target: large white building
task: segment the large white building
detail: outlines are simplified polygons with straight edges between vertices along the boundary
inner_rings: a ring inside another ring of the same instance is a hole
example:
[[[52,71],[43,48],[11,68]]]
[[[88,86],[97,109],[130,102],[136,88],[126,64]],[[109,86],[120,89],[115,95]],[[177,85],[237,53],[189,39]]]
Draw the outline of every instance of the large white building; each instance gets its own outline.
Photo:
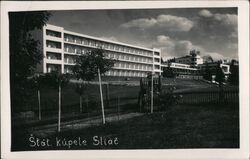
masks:
[[[43,54],[44,56],[41,69],[43,73],[54,71],[59,71],[62,73],[70,73],[77,57],[82,54],[95,48],[101,48],[105,50],[105,55],[110,58],[117,59],[117,61],[114,66],[106,75],[113,76],[138,77],[146,77],[149,72],[159,75],[161,74],[161,53],[159,49],[151,49],[124,43],[107,40],[74,32],[66,30],[62,27],[46,24],[41,32],[42,36],[40,36],[42,43]]]

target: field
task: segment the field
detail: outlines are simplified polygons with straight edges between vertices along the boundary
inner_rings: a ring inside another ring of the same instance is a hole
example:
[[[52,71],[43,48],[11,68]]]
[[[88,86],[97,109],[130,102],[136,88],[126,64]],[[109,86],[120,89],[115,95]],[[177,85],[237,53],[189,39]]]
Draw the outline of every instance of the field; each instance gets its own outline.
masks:
[[[46,138],[51,140],[52,147],[36,147],[34,148],[29,146],[28,138],[31,137],[29,133],[24,134],[24,131],[14,135],[19,136],[16,140],[13,148],[17,150],[35,150],[58,149],[162,149],[185,148],[239,148],[239,122],[238,109],[234,107],[220,106],[186,106],[182,105],[180,106],[175,106],[171,107],[165,112],[158,112],[151,114],[143,114],[130,119],[111,122],[109,122],[105,125],[100,124],[91,126],[86,128],[72,129],[46,136]],[[89,144],[85,146],[73,146],[69,148],[66,146],[56,146],[55,139],[57,137],[61,139],[72,140],[79,137],[87,140]],[[118,139],[118,145],[102,145],[94,146],[92,139],[95,135],[107,139]]]
[[[41,92],[42,122],[37,120],[37,105],[36,92],[31,92],[30,105],[23,110],[35,111],[35,116],[24,119],[17,115],[12,117],[12,129],[15,130],[22,128],[22,131],[12,131],[12,150],[16,151],[21,150],[39,150],[62,149],[154,149],[191,148],[239,148],[239,105],[236,103],[226,105],[219,103],[213,104],[209,103],[203,104],[189,104],[181,103],[173,105],[167,105],[163,111],[157,111],[152,114],[147,112],[139,113],[139,108],[137,104],[137,100],[139,89],[139,84],[138,80],[131,79],[128,81],[116,81],[109,80],[109,85],[103,84],[104,100],[106,117],[108,122],[104,125],[101,124],[101,111],[98,85],[92,83],[85,88],[83,113],[79,113],[79,96],[75,91],[75,84],[71,83],[63,89],[62,98],[62,132],[57,133],[57,90],[53,88],[42,87]],[[218,90],[218,86],[209,84],[203,81],[172,79],[166,79],[162,81],[163,90],[175,87],[175,92],[179,93],[192,91],[197,92],[202,90],[211,91]],[[48,147],[30,147],[29,137],[32,134],[39,138],[44,138],[49,139],[52,143],[57,138],[68,140],[73,140],[77,137],[88,140],[88,144],[84,146],[56,146],[55,143]],[[111,140],[118,139],[119,144],[114,145],[93,145],[93,136],[101,137],[103,139]]]
[[[119,105],[125,105],[129,103],[133,103],[136,104],[140,88],[139,85],[139,79],[130,79],[130,81],[125,81],[124,79],[120,81],[113,79],[103,79],[103,92],[104,100],[106,103],[106,107],[111,107],[117,104],[119,97]],[[40,91],[41,93],[41,107],[43,115],[48,115],[52,114],[57,111],[58,99],[58,95],[57,88],[51,88],[46,85],[42,86]],[[208,89],[212,89],[216,86],[209,85],[205,82],[189,80],[171,79],[165,79],[162,81],[163,89],[166,89],[170,87],[176,87],[176,91],[194,90],[196,89],[200,90],[204,88]],[[75,90],[76,84],[71,82],[67,86],[62,89],[62,112],[79,112],[79,96]],[[85,86],[85,90],[83,96],[83,104],[86,110],[96,109],[100,103],[100,97],[99,86],[95,83]],[[32,111],[37,113],[38,109],[38,105],[37,94],[35,90],[29,90],[30,96],[27,106],[22,108],[20,107],[15,107],[16,112]],[[109,103],[107,105],[107,99]],[[106,84],[108,81],[109,85]]]

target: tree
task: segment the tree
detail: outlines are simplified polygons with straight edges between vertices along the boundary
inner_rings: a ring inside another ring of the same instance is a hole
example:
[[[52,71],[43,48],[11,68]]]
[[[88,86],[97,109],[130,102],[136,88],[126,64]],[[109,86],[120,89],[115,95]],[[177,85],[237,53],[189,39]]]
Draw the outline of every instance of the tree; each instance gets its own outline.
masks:
[[[172,68],[168,66],[168,67],[163,68],[163,77],[174,78],[175,76],[175,75]]]
[[[214,62],[213,58],[209,55],[204,56],[201,58],[203,58],[203,62],[206,63],[213,63]]]
[[[207,62],[203,73],[203,78],[206,80],[211,81],[212,79],[212,73],[210,68],[209,67]]]
[[[175,57],[166,61],[169,63],[174,62],[175,62]]]
[[[100,95],[102,108],[103,124],[105,124],[105,120],[104,109],[102,92],[101,79],[101,75],[103,74],[112,68],[114,65],[115,60],[106,58],[104,55],[104,50],[102,49],[97,48],[90,51],[85,54],[79,56],[79,57],[76,61],[76,65],[74,65],[73,69],[73,73],[79,81],[79,79],[89,81],[93,80],[97,75],[98,77],[100,89]]]
[[[225,80],[225,75],[221,67],[220,66],[221,62],[219,61],[216,68],[216,74],[215,81],[219,82],[219,85],[223,85],[222,84]]]
[[[42,76],[38,74],[36,75],[35,75],[31,78],[32,82],[33,89],[34,88],[35,88],[37,92],[38,104],[38,117],[40,121],[41,119],[41,104],[40,93],[40,89],[43,82],[43,76]]]
[[[104,50],[97,48],[99,49],[94,49],[90,51],[85,54],[81,55],[76,59],[76,63],[73,68],[73,73],[79,81],[79,79],[82,79],[84,81],[90,81],[94,79],[98,74],[98,69],[100,70],[100,74],[102,75],[112,68],[114,65],[115,60],[106,58],[104,55]]]
[[[11,96],[11,100],[12,110],[18,107],[26,106],[26,102],[29,96],[28,88],[30,83],[27,78],[33,74],[35,70],[36,66],[42,59],[42,53],[39,47],[39,41],[35,40],[32,36],[30,32],[36,29],[41,29],[46,23],[50,17],[50,13],[41,11],[35,12],[13,12],[9,13],[10,34],[10,76]]]
[[[82,113],[82,96],[84,92],[85,86],[83,82],[81,80],[79,84],[78,82],[76,85],[76,89],[75,90],[77,94],[78,92],[79,96],[79,100],[80,102],[79,103],[80,113]]]
[[[230,72],[229,79],[228,79],[230,83],[235,85],[239,85],[239,67],[236,60],[233,59],[231,62],[230,67]]]
[[[66,86],[68,83],[70,78],[69,74],[62,74],[58,72],[50,72],[52,73],[47,73],[45,77],[45,82],[49,85],[55,88],[58,88],[58,132],[60,132],[61,118],[61,113],[62,97],[62,88]]]

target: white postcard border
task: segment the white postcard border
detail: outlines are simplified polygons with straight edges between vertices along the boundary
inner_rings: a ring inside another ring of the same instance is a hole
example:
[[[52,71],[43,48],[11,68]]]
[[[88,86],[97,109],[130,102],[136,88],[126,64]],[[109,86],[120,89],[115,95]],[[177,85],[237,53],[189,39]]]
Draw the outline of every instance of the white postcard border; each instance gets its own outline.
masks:
[[[58,158],[62,159],[67,158],[248,158],[249,156],[249,22],[249,3],[246,1],[98,1],[28,1],[16,2],[12,1],[2,1],[1,4],[1,140],[2,158],[33,158]],[[163,8],[196,8],[223,7],[238,7],[238,21],[239,45],[240,81],[240,149],[175,149],[153,150],[83,150],[77,151],[73,150],[65,151],[40,151],[18,152],[10,152],[10,145],[11,134],[10,123],[10,99],[9,76],[9,36],[8,11],[14,11],[49,10],[61,10],[94,9],[116,9]]]

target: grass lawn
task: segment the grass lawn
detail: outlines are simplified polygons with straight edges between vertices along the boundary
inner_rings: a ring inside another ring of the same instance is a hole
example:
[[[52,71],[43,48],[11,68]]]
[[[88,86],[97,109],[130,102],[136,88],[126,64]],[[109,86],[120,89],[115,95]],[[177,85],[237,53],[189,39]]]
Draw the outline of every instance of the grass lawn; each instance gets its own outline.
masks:
[[[80,149],[162,149],[185,148],[239,148],[239,105],[203,105],[199,104],[193,105],[182,104],[168,107],[166,112],[156,112],[152,114],[145,114],[128,119],[113,122],[102,125],[85,128],[64,131],[47,137],[51,142],[55,142],[55,138],[57,137],[66,141],[75,139],[79,137],[83,140],[86,139],[88,143],[86,146],[72,146],[69,148],[66,146],[56,146],[55,143],[50,146],[30,147],[29,139],[31,131],[24,127],[20,131],[13,127],[12,132],[12,151],[25,150]],[[139,89],[139,85],[115,85],[109,84],[109,91],[110,107],[105,102],[105,108],[114,109],[111,107],[116,107],[118,100],[121,109],[136,105]],[[47,119],[49,115],[56,118],[54,121],[56,125],[58,95],[56,89],[46,87],[42,87],[41,94],[42,120]],[[177,91],[211,90],[218,89],[216,85],[210,85],[201,81],[173,79],[165,79],[163,82],[163,90],[175,85]],[[62,96],[62,116],[79,111],[79,97],[75,90],[74,84],[71,83],[63,89]],[[100,116],[100,108],[99,89],[98,85],[89,85],[86,89],[84,99],[83,110],[93,114],[97,112]],[[93,136],[103,137],[102,139],[111,140],[118,139],[118,145],[93,145]],[[36,92],[31,92],[30,103],[30,107],[26,107],[27,111],[32,111],[37,112],[37,101]],[[12,127],[16,122],[21,120],[12,114]],[[89,102],[89,108],[86,108],[85,98],[87,94]],[[105,85],[103,89],[104,95],[104,100],[107,98]],[[137,111],[130,108],[129,111]],[[41,141],[41,136],[37,136]],[[36,116],[33,120],[37,120]]]
[[[121,121],[109,123],[105,125],[96,126],[70,131],[61,132],[48,137],[53,142],[55,142],[55,138],[70,140],[76,139],[78,136],[82,139],[86,139],[88,144],[85,146],[59,147],[54,144],[50,147],[40,147],[32,148],[28,146],[28,138],[29,134],[23,135],[23,139],[14,141],[14,148],[16,144],[16,150],[20,150],[55,149],[127,149],[162,149],[185,148],[239,148],[239,113],[237,107],[229,106],[219,106],[221,105],[213,106],[210,105],[202,106],[182,105],[179,105],[168,108],[167,112],[156,112],[152,114],[148,114]],[[93,145],[92,136],[98,136],[107,139],[118,139],[118,145],[97,145]],[[17,143],[22,142],[24,143]]]
[[[126,105],[127,100],[133,100],[136,104],[136,102],[140,88],[139,83],[139,78],[137,79],[132,79],[129,81],[121,80],[119,85],[113,85],[111,81],[104,80],[104,82],[108,82],[110,83],[108,91],[106,85],[103,85],[103,93],[104,101],[109,97],[111,107],[117,104],[118,97],[120,101],[120,105]],[[42,115],[49,115],[57,112],[58,105],[58,92],[57,88],[50,88],[46,85],[41,87],[41,103]],[[65,112],[79,111],[79,95],[75,92],[75,83],[70,83],[62,89],[62,111]],[[162,82],[163,86],[163,90],[168,88],[172,86],[175,86],[177,90],[182,91],[182,90],[199,89],[210,88],[215,86],[209,85],[205,82],[193,80],[175,79],[163,79]],[[83,106],[85,110],[88,109],[96,109],[95,107],[100,104],[100,97],[99,86],[91,84],[91,85],[86,86],[83,97]],[[15,110],[18,112],[32,111],[38,114],[38,107],[37,92],[34,90],[29,90],[30,97],[27,101],[26,107],[21,107],[15,106]],[[88,104],[92,107],[86,108],[86,100],[88,100]],[[130,83],[132,85],[126,85]]]

